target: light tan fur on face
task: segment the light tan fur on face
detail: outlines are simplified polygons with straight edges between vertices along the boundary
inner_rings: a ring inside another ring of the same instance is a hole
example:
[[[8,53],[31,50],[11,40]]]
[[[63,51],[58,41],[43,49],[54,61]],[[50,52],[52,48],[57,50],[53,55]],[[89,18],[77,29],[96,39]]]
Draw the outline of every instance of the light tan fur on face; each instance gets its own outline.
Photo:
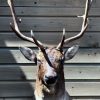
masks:
[[[53,48],[50,48],[46,50],[46,52],[50,61],[52,64],[55,72],[57,72],[61,69],[59,68],[60,66],[60,59],[64,58],[63,57],[63,54],[59,51]],[[47,73],[49,69],[48,68],[46,63],[47,63],[46,59],[45,59],[43,54],[40,50],[37,55],[37,59],[40,61],[41,61],[39,65],[38,63],[38,68],[39,66],[38,71],[38,75],[40,79],[42,79],[46,73],[46,71]]]
[[[59,65],[60,61],[60,59],[62,59],[64,55],[62,55],[64,54],[59,51],[55,49],[51,48],[50,48],[46,50],[46,52],[48,55],[48,57],[51,62],[54,66],[55,67],[57,68],[59,66],[56,66]],[[41,62],[46,62],[46,61],[42,52],[38,52],[37,57],[37,59],[41,60]],[[57,65],[55,66],[56,63]]]

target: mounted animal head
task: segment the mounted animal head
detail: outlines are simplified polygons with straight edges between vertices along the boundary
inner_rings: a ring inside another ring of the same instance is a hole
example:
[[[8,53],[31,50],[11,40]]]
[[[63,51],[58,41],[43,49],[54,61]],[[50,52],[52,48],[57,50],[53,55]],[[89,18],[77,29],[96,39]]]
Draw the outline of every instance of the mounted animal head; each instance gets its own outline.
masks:
[[[63,35],[61,41],[57,46],[52,48],[48,47],[45,47],[41,42],[36,39],[34,35],[32,29],[31,32],[31,38],[24,35],[23,35],[19,29],[18,22],[19,22],[15,12],[13,1],[14,0],[8,0],[8,4],[10,7],[11,12],[13,20],[13,23],[15,24],[10,23],[10,25],[12,29],[16,34],[16,35],[22,39],[33,43],[39,48],[39,52],[37,54],[32,50],[30,48],[24,47],[20,47],[20,50],[25,57],[29,60],[36,62],[39,68],[38,69],[38,75],[39,79],[41,79],[42,80],[44,84],[49,85],[55,84],[56,83],[61,71],[63,70],[63,65],[65,60],[69,60],[73,58],[77,52],[79,47],[78,45],[75,45],[71,47],[64,51],[63,48],[64,44],[67,44],[82,37],[84,34],[87,28],[88,24],[88,12],[90,8],[92,0],[86,0],[86,3],[85,12],[83,16],[81,16],[83,19],[82,27],[80,32],[76,35],[67,39],[65,39],[65,29],[63,29]]]

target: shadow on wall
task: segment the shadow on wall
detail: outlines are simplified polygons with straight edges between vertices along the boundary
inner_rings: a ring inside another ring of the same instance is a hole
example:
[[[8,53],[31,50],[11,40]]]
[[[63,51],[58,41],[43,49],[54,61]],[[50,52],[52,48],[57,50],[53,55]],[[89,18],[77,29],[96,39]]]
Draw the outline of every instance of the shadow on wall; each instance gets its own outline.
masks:
[[[21,58],[21,54],[18,48],[14,47],[7,47],[5,41],[0,41],[0,44],[2,44],[2,46],[0,46],[0,98],[10,98],[10,100],[13,98],[19,98],[16,100],[34,100],[34,90],[33,86],[34,84],[34,80],[27,79],[25,74],[23,70],[26,69],[27,71],[28,67],[28,64],[30,68],[30,65],[27,60],[25,62],[23,56]],[[5,37],[7,37],[7,34],[5,34]],[[0,33],[1,35],[1,31]],[[0,38],[1,40],[1,36]]]
[[[18,43],[18,38],[16,38],[16,35],[12,32],[11,31],[9,24],[11,20],[11,18],[9,16],[3,15],[3,11],[1,11],[0,16],[1,14],[0,19],[0,27],[1,25],[0,30],[0,100],[7,100],[5,99],[10,100],[34,100],[34,87],[33,89],[34,80],[27,79],[27,78],[23,70],[26,68],[26,70],[28,66],[27,59],[25,62],[23,56],[21,59],[21,54],[18,48],[16,47],[21,44],[20,43],[19,41]],[[2,5],[1,4],[1,8],[2,10],[3,6],[7,6],[7,2],[3,0],[0,0],[0,1]],[[10,8],[6,9],[9,10],[9,9]],[[17,44],[15,43],[16,41],[17,43]],[[30,68],[30,63],[29,66]]]

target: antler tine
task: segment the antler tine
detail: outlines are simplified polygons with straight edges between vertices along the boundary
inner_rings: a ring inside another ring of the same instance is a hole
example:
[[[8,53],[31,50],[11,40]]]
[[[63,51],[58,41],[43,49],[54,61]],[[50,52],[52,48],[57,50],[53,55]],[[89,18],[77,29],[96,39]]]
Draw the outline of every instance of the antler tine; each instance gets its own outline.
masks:
[[[10,8],[13,19],[14,26],[11,22],[10,25],[12,29],[16,34],[17,36],[24,40],[26,40],[30,42],[34,43],[33,39],[24,35],[20,32],[18,24],[18,20],[15,12],[13,0],[7,0],[8,4]],[[39,40],[38,42],[42,45],[42,44]]]
[[[63,28],[63,35],[61,41],[56,48],[58,50],[62,51],[62,48],[64,44],[65,36],[65,28]]]
[[[48,63],[51,67],[53,66],[50,61],[46,53],[45,49],[43,45],[40,41],[36,40],[34,36],[33,32],[31,29],[31,34],[32,38],[26,36],[21,33],[19,29],[17,17],[15,11],[14,7],[13,0],[7,0],[8,2],[9,7],[10,6],[11,13],[13,18],[13,22],[14,24],[13,26],[11,22],[10,25],[12,29],[16,34],[17,36],[24,40],[26,40],[35,44],[40,48],[43,53],[44,56]]]
[[[51,67],[53,67],[53,66],[49,59],[47,55],[44,47],[36,40],[32,30],[31,31],[31,35],[35,43],[39,48],[42,52],[46,60]]]
[[[88,19],[88,17],[87,19],[88,15],[92,2],[92,0],[86,0],[86,4],[84,16],[83,14],[82,18],[83,16],[83,22],[82,27],[83,29],[86,24]]]
[[[84,12],[83,16],[81,16],[83,19],[82,27],[80,32],[76,35],[67,39],[65,39],[64,43],[68,43],[78,39],[82,37],[84,34],[88,26],[89,21],[88,20],[88,13],[90,9],[92,2],[92,0],[86,0],[86,1],[85,14]],[[79,17],[79,16],[78,15],[78,17]]]
[[[36,39],[34,35],[33,30],[31,30],[31,36],[35,44],[41,49],[42,49],[43,52],[45,50],[43,45],[38,41]]]

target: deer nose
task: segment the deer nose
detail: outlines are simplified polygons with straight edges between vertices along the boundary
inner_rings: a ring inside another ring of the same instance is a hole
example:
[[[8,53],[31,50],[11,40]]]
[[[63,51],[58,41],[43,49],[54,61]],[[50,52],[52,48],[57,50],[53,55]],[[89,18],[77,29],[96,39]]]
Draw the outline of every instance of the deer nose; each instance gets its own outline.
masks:
[[[57,75],[55,76],[46,76],[45,74],[44,80],[47,85],[50,85],[56,83],[58,76]]]

